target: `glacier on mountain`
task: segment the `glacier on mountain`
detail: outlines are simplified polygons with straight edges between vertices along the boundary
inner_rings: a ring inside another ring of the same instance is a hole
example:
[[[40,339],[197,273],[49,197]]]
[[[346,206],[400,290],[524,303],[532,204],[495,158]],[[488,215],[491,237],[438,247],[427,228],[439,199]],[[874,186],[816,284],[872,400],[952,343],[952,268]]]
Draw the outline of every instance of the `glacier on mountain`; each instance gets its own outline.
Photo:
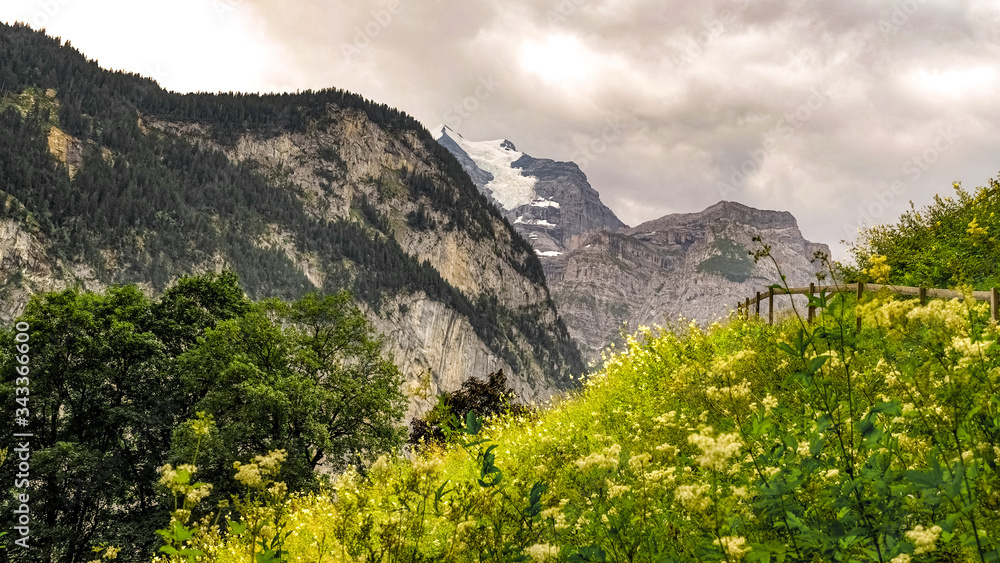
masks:
[[[505,139],[477,142],[469,141],[444,124],[431,130],[436,140],[440,141],[446,135],[473,159],[478,167],[492,176],[492,180],[488,181],[484,186],[499,205],[508,211],[520,206],[532,204],[536,200],[548,201],[538,197],[534,189],[538,178],[521,175],[521,169],[511,165],[525,154],[518,151],[510,141]]]

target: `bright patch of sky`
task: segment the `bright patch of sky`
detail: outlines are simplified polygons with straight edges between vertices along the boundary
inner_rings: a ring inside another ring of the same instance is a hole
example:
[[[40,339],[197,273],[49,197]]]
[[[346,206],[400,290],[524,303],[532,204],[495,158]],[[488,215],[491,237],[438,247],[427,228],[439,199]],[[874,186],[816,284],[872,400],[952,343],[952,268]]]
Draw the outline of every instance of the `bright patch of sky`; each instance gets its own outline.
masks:
[[[593,78],[595,71],[593,57],[586,45],[579,38],[568,35],[554,35],[544,38],[527,40],[520,47],[518,54],[518,62],[526,72],[538,77],[547,84],[571,88]]]
[[[152,78],[166,89],[180,92],[203,91],[272,91],[289,89],[288,85],[281,85],[283,50],[281,45],[263,41],[264,23],[247,10],[240,0],[173,0],[166,2],[123,0],[4,0],[1,16],[8,23],[19,20],[38,28],[45,28],[49,35],[61,37],[106,69],[134,72]]]

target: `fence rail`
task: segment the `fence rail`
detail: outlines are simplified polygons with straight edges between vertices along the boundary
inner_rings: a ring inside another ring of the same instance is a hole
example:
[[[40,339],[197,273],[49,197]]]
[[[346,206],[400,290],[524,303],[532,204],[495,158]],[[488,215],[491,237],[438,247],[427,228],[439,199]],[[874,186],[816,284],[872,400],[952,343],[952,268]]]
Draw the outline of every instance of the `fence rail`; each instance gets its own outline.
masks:
[[[737,313],[749,319],[751,305],[755,305],[755,314],[759,319],[762,300],[766,299],[768,306],[768,323],[774,325],[774,295],[806,295],[811,296],[824,291],[828,294],[833,293],[855,293],[859,301],[865,292],[877,292],[886,290],[899,295],[918,297],[923,306],[928,298],[964,299],[967,295],[955,290],[920,287],[896,286],[891,285],[860,282],[853,284],[818,286],[812,283],[808,287],[786,288],[770,288],[765,292],[758,291],[753,298],[747,298],[742,302],[737,303]],[[1000,321],[1000,290],[995,287],[988,291],[973,291],[971,297],[977,301],[988,301],[991,305],[991,318],[995,321]],[[813,322],[815,315],[815,306],[808,306],[808,321]],[[859,315],[856,321],[860,329],[861,319]]]

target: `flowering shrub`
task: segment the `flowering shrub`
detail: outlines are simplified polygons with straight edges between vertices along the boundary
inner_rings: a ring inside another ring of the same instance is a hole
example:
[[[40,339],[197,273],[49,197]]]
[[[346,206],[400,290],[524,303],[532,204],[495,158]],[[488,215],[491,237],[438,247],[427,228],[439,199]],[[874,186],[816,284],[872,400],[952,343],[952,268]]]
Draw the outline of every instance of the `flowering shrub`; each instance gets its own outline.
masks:
[[[975,301],[931,301],[925,306],[880,295],[858,306],[851,297],[813,298],[821,313],[811,326],[794,319],[775,327],[744,319],[703,329],[693,324],[680,331],[645,329],[628,339],[625,351],[607,357],[602,371],[590,376],[579,394],[552,402],[534,416],[500,415],[483,422],[470,413],[456,443],[428,447],[412,460],[382,456],[359,473],[352,471],[336,476],[329,491],[287,497],[277,515],[288,534],[283,547],[290,560],[357,562],[432,561],[876,561],[995,561],[1000,559],[1000,416],[998,328]],[[235,562],[228,547],[224,547],[205,556]],[[863,316],[862,331],[855,330],[855,313]]]
[[[985,290],[1000,285],[1000,274],[996,266],[1000,257],[1000,247],[996,244],[1000,231],[1000,177],[970,192],[961,187],[960,183],[953,183],[954,193],[951,197],[935,196],[933,204],[921,210],[914,209],[903,214],[895,224],[875,225],[861,229],[849,251],[856,265],[844,265],[847,282],[870,281],[906,286],[951,287],[962,284]]]

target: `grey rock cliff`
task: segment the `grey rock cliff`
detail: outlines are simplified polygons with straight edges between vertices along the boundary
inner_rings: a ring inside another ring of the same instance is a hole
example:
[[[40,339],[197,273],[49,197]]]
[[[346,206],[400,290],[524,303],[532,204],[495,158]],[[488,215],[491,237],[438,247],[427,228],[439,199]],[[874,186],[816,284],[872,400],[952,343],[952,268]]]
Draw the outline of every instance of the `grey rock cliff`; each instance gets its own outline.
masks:
[[[698,213],[672,214],[628,229],[602,202],[576,163],[535,158],[518,152],[510,141],[471,142],[443,125],[432,130],[437,141],[453,153],[478,186],[497,205],[541,257],[547,281],[562,319],[587,359],[598,360],[601,350],[644,325],[674,325],[680,318],[705,324],[725,317],[738,301],[781,279],[771,259],[755,262],[749,254],[762,248],[754,237],[771,246],[771,253],[790,285],[810,283],[823,266],[812,260],[817,251],[830,255],[828,246],[804,240],[791,213],[756,209],[738,203],[723,201]],[[777,298],[776,307],[787,308],[788,298]]]
[[[790,285],[808,285],[822,269],[822,263],[812,260],[816,251],[829,254],[828,246],[805,241],[791,213],[756,209],[732,202],[721,202],[699,213],[669,215],[617,233],[597,232],[578,238],[570,252],[544,261],[547,277],[560,313],[585,355],[593,361],[610,342],[620,341],[620,333],[632,333],[641,326],[671,326],[692,320],[704,324],[725,318],[740,300],[781,280],[775,261]],[[761,243],[769,245],[774,262],[766,258],[756,262],[749,254],[761,248]],[[787,307],[787,298],[779,298],[776,306]]]
[[[218,146],[235,162],[251,161],[264,169],[287,175],[305,192],[311,211],[324,219],[351,216],[353,203],[363,195],[390,219],[391,235],[407,253],[431,264],[448,283],[472,298],[489,297],[514,313],[535,316],[542,330],[557,335],[556,314],[545,285],[527,278],[515,268],[524,258],[515,250],[514,233],[495,220],[493,240],[477,240],[464,230],[439,228],[423,230],[408,227],[406,216],[422,204],[402,192],[396,176],[400,170],[416,171],[434,176],[440,175],[426,149],[411,134],[396,136],[373,124],[360,111],[334,110],[329,119],[331,126],[308,135],[286,134],[264,138],[246,134],[233,146]],[[510,365],[477,336],[468,317],[420,292],[394,297],[376,311],[369,309],[368,316],[386,338],[387,347],[406,375],[411,400],[408,416],[420,414],[436,405],[435,393],[456,391],[468,377],[482,377],[501,368],[511,375],[509,382],[521,401],[540,402],[572,386],[569,369],[560,359],[537,357],[528,338],[522,336],[511,343],[524,365]],[[209,132],[190,124],[152,121],[151,126],[211,143]],[[297,255],[290,245],[282,247],[309,277],[310,257]],[[323,152],[336,151],[343,165],[334,167],[322,157]],[[442,226],[447,219],[429,210]],[[323,279],[311,278],[321,288]]]
[[[385,337],[386,347],[403,370],[410,399],[409,416],[420,414],[435,405],[434,393],[457,390],[469,377],[484,377],[502,367],[521,401],[539,402],[573,386],[572,376],[582,369],[579,356],[558,317],[532,250],[498,214],[465,210],[488,222],[493,235],[485,237],[449,223],[448,210],[407,188],[403,179],[419,174],[441,191],[460,189],[436,145],[420,130],[391,131],[378,125],[360,110],[330,106],[315,127],[302,131],[245,132],[224,143],[210,125],[143,115],[139,125],[144,135],[164,135],[219,151],[234,163],[246,163],[264,177],[293,192],[311,217],[330,220],[345,219],[361,224],[372,239],[393,240],[407,254],[431,266],[444,281],[472,303],[489,303],[496,316],[492,341],[486,341],[474,312],[441,296],[429,296],[417,286],[387,295],[378,306],[362,305],[370,319]],[[55,247],[27,220],[14,219],[20,202],[7,196],[7,217],[0,221],[0,318],[7,321],[19,315],[31,294],[80,284],[85,289],[100,290],[104,287],[86,264],[64,263]],[[328,258],[299,250],[294,234],[279,224],[266,224],[265,233],[251,242],[254,246],[280,250],[317,290],[334,291],[344,286],[355,266],[346,262],[331,269]],[[376,229],[358,210],[362,198],[384,217],[387,225]],[[72,151],[55,150],[75,142],[71,137],[64,144],[50,144],[51,155],[73,172]],[[223,256],[213,256],[189,273],[219,270],[231,266]],[[423,209],[437,227],[416,228],[409,225],[408,214]],[[114,268],[120,257],[113,248],[102,251],[108,268]],[[541,335],[555,347],[539,346],[537,335]],[[140,281],[139,286],[152,294],[151,286]],[[328,279],[333,271],[342,278]],[[126,161],[127,153],[114,157]]]
[[[538,199],[530,204],[513,209],[507,216],[515,215],[513,221],[516,228],[541,252],[565,252],[573,236],[597,230],[616,231],[626,227],[609,208],[601,202],[598,192],[592,188],[578,164],[547,159],[539,159],[524,155],[512,164],[524,175],[537,178],[535,189]],[[548,202],[559,203],[555,207]]]

